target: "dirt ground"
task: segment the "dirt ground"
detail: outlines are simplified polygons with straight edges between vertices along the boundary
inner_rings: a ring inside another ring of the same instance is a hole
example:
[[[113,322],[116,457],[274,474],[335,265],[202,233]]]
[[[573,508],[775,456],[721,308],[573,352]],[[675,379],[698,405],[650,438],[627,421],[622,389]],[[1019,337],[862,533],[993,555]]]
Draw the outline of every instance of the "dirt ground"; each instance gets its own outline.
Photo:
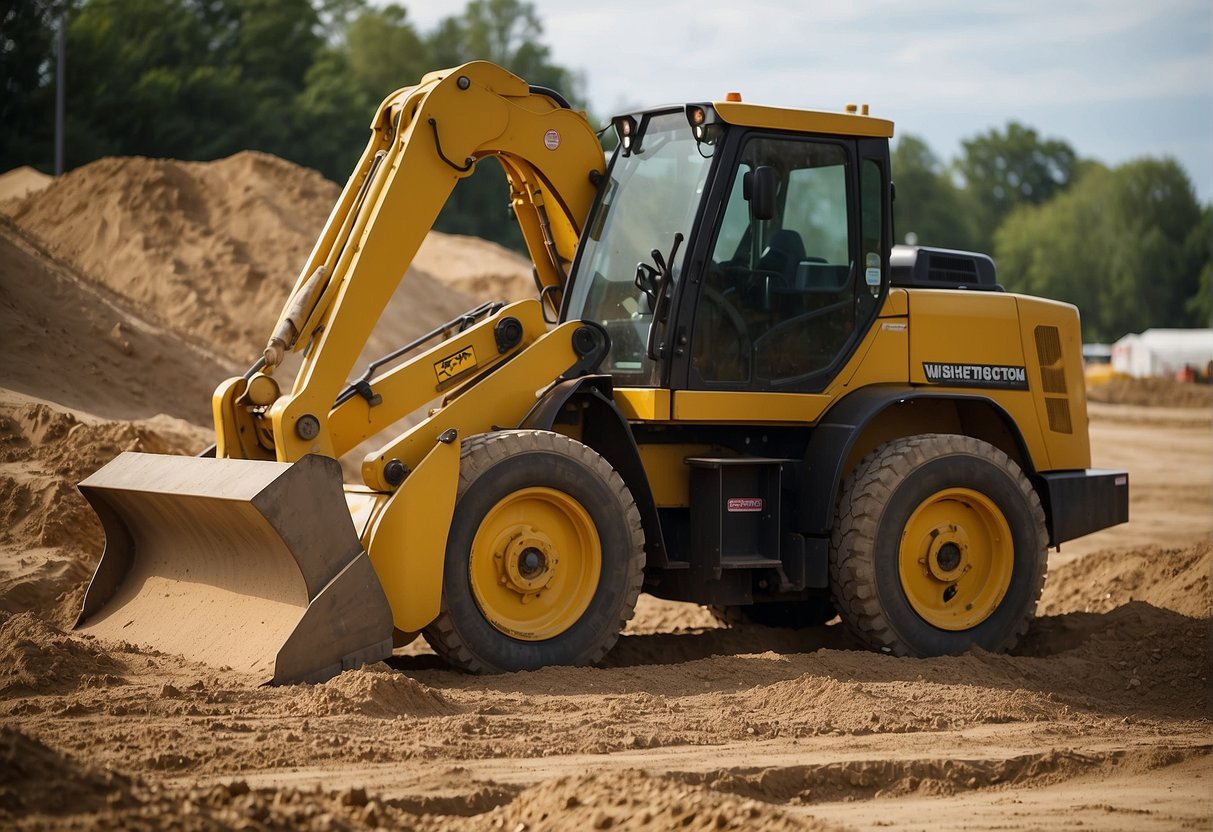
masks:
[[[416,643],[385,662],[318,684],[259,689],[250,678],[120,642],[102,642],[69,632],[102,545],[101,530],[73,484],[123,450],[193,453],[209,442],[202,423],[211,386],[248,359],[233,344],[256,328],[238,310],[288,286],[325,211],[273,225],[310,188],[316,202],[336,196],[332,185],[270,157],[240,157],[204,165],[109,159],[0,205],[0,324],[11,359],[0,367],[0,827],[19,829],[373,829],[456,830],[679,829],[1116,830],[1213,828],[1213,701],[1209,681],[1213,610],[1213,406],[1168,387],[1106,396],[1090,405],[1094,464],[1131,471],[1131,523],[1072,543],[1053,555],[1038,618],[1016,652],[920,660],[892,658],[858,649],[838,623],[801,631],[720,625],[705,609],[641,596],[637,614],[601,668],[558,668],[486,678],[461,675]],[[440,236],[412,288],[433,319],[471,305],[477,294],[527,278],[507,253]],[[212,221],[238,209],[249,212],[275,246],[240,248],[241,224]],[[174,271],[156,223],[192,242],[182,250],[198,260]],[[243,275],[235,288],[205,287],[200,262]],[[97,210],[68,221],[68,185]],[[104,257],[108,229],[117,225],[123,260]],[[198,308],[225,309],[197,326]]]

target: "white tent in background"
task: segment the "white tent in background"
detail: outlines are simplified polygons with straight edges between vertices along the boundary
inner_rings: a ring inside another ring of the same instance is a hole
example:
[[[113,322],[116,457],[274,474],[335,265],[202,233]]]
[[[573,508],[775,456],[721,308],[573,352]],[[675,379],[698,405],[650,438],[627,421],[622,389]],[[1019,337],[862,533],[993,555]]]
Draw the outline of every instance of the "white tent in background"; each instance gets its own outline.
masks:
[[[1112,367],[1115,372],[1135,377],[1164,376],[1173,377],[1187,366],[1203,371],[1213,359],[1213,329],[1149,329],[1142,333],[1126,335],[1112,345]]]

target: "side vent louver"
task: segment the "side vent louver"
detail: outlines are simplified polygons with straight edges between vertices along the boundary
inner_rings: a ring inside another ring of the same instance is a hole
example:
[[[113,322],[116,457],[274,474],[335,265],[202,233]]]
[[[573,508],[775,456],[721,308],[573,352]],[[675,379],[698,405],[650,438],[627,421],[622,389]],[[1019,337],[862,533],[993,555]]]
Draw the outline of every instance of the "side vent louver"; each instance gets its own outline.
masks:
[[[1034,330],[1038,362],[1041,376],[1041,387],[1045,394],[1046,411],[1050,429],[1055,432],[1069,434],[1073,431],[1060,337],[1058,328],[1051,326],[1037,326]]]

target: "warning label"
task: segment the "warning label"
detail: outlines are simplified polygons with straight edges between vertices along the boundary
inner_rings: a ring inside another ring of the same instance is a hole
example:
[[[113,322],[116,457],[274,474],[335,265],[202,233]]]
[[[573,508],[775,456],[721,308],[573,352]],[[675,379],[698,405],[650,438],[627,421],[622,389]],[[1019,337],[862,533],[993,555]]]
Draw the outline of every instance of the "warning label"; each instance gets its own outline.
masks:
[[[726,503],[727,511],[732,513],[741,512],[761,512],[764,507],[764,502],[762,498],[756,497],[748,498],[728,498]]]

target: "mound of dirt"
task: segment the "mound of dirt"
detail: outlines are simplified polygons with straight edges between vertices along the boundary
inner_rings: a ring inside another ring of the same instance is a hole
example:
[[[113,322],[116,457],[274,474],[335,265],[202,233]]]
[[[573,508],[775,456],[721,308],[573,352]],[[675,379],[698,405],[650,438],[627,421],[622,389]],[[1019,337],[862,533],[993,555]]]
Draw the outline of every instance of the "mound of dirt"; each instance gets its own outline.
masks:
[[[258,355],[341,190],[318,173],[267,154],[247,151],[211,163],[132,157],[103,159],[67,173],[44,190],[6,204],[1,210],[49,256],[122,298],[150,320],[244,366]],[[527,260],[483,240],[432,233],[382,318],[363,359],[376,357],[461,314],[482,299],[515,299],[535,294]],[[112,337],[118,349],[149,359],[148,348],[135,343],[120,330]]]
[[[1210,577],[1213,573],[1213,541],[1207,540],[1181,548],[1154,546],[1132,551],[1112,550],[1096,552],[1051,570],[1038,612],[1042,615],[1054,615],[1066,612],[1106,612],[1134,601],[1141,601],[1194,618],[1213,618],[1213,589],[1210,585]]]
[[[1145,378],[1126,378],[1118,377],[1088,389],[1087,396],[1092,401],[1121,404],[1178,407],[1213,408],[1213,386],[1179,382],[1172,379],[1159,377]]]
[[[32,809],[49,814],[66,814],[92,811],[104,806],[116,806],[131,802],[131,780],[125,776],[109,771],[99,771],[51,748],[9,726],[0,728],[0,818],[19,816]]]
[[[43,173],[29,166],[21,166],[10,170],[0,175],[0,201],[17,199],[44,189],[53,182],[53,177]]]
[[[11,211],[13,222],[45,243],[50,253],[143,308],[152,310],[175,330],[195,336],[217,351],[227,352],[233,344],[254,344],[271,329],[286,295],[339,191],[319,174],[263,153],[245,152],[216,162],[198,163],[136,157],[103,159],[65,174],[44,191],[22,200]]]
[[[55,599],[78,588],[88,577],[102,550],[103,536],[99,522],[75,487],[76,483],[124,451],[163,453],[197,452],[208,441],[206,433],[180,420],[164,417],[138,422],[110,422],[67,411],[52,405],[9,395],[0,397],[0,608],[11,612],[34,609],[48,612],[57,606]]]
[[[525,257],[490,241],[468,236],[431,233],[422,244],[414,261],[414,266],[467,296],[480,300],[502,300],[511,302],[537,296],[531,262]]]
[[[0,330],[5,333],[6,360],[0,363],[0,386],[25,394],[50,400],[108,418],[145,419],[163,412],[203,424],[210,419],[210,397],[218,381],[242,371],[242,367],[148,319],[153,310],[134,310],[133,304],[44,253],[29,236],[0,219]]]
[[[294,711],[303,716],[323,716],[343,714],[354,714],[391,719],[397,716],[429,717],[456,713],[459,709],[439,692],[379,664],[345,672],[324,683],[312,686],[298,696]]]
[[[41,695],[74,690],[86,679],[91,686],[121,683],[122,664],[98,647],[93,640],[63,632],[30,612],[15,614],[0,613],[0,696],[31,694]]]
[[[541,783],[524,791],[509,804],[448,828],[461,829],[524,829],[528,832],[561,832],[570,829],[655,830],[667,829],[698,830],[762,829],[780,832],[787,830],[832,830],[838,828],[807,817],[792,815],[766,802],[737,798],[688,783],[670,775],[657,775],[634,769],[616,772],[567,777]]]

